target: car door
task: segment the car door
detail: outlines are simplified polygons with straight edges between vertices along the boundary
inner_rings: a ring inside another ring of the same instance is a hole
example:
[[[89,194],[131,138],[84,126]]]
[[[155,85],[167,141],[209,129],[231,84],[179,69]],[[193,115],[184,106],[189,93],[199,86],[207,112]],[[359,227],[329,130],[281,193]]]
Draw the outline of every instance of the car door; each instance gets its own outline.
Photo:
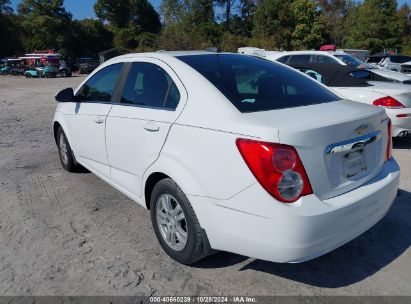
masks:
[[[142,177],[145,171],[158,157],[172,124],[177,118],[185,104],[187,97],[184,87],[172,69],[166,64],[160,60],[147,58],[137,62],[130,62],[128,75],[124,82],[121,94],[113,105],[107,119],[106,132],[106,140],[109,163],[111,168],[111,179],[132,197],[141,197]]]
[[[108,66],[100,70],[84,83],[76,93],[75,98],[77,102],[73,106],[71,113],[67,116],[67,122],[71,137],[73,142],[72,145],[77,160],[106,177],[110,177],[110,167],[109,169],[105,140],[105,128],[107,116],[112,106],[111,102],[121,71],[123,64],[117,63]]]

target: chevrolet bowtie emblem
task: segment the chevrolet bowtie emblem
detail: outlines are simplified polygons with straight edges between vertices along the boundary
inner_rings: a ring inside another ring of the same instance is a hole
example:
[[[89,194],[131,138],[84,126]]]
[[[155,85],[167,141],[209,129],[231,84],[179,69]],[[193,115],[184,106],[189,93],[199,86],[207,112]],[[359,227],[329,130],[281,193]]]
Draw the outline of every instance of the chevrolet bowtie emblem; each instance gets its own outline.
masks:
[[[365,134],[368,130],[368,125],[362,124],[364,125],[360,125],[359,127],[354,130],[356,134],[361,135]]]

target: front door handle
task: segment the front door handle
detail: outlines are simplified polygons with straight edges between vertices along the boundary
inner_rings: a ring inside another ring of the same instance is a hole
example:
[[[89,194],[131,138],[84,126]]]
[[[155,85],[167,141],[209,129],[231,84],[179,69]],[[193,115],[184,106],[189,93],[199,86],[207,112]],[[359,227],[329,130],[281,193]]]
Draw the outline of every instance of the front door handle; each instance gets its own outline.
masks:
[[[98,124],[102,124],[104,121],[105,120],[101,117],[97,116],[93,118],[93,121]]]
[[[159,131],[159,126],[151,123],[147,124],[146,124],[142,127],[146,130],[150,132],[155,132]]]

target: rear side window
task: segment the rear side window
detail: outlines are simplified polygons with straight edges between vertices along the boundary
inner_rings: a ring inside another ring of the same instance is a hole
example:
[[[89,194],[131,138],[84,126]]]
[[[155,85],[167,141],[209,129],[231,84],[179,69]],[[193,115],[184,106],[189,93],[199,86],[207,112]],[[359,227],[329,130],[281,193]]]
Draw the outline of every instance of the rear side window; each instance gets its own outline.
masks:
[[[310,61],[311,55],[294,55],[290,57],[289,64],[299,64],[310,63]]]
[[[313,59],[313,63],[326,64],[338,64],[338,63],[334,58],[322,55],[315,55]]]
[[[123,64],[119,63],[105,67],[92,76],[83,86],[79,91],[76,96],[80,101],[107,102],[110,102],[115,87],[122,68]]]
[[[199,72],[224,94],[227,99],[241,112],[252,112],[304,106],[334,101],[341,99],[313,80],[306,77],[300,73],[284,66],[264,59],[255,57],[231,54],[211,54],[209,55],[199,55],[179,56],[178,58]]]
[[[132,66],[127,78],[122,94],[121,103],[130,104],[154,108],[160,108],[175,109],[180,101],[180,94],[175,84],[167,73],[160,67],[152,63],[136,62]]]

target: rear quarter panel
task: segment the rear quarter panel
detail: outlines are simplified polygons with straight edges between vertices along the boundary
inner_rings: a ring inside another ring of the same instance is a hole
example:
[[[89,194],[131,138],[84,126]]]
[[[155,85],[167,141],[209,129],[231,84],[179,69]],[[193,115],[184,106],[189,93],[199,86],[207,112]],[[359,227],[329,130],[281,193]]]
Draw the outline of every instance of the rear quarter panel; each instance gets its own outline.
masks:
[[[228,199],[257,182],[249,170],[237,148],[235,141],[240,136],[235,134],[190,126],[174,124],[171,129],[166,142],[158,159],[146,172],[144,176],[145,181],[153,172],[161,172],[171,177],[182,189],[187,195],[204,196],[220,199]]]

